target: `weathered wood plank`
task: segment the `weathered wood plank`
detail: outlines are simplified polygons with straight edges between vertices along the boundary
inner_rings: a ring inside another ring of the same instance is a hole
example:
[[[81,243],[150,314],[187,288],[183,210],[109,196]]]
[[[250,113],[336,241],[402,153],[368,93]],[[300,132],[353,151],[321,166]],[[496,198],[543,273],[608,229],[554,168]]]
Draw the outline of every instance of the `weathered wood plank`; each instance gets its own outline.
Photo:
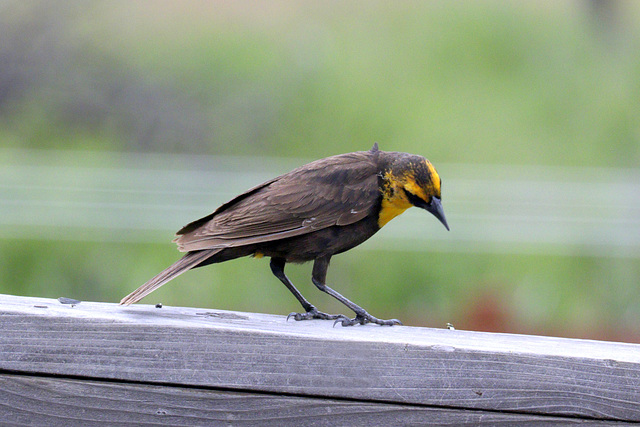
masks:
[[[358,400],[536,414],[565,415],[598,419],[640,421],[640,345],[579,340],[403,327],[372,327],[332,328],[332,322],[288,322],[281,316],[186,308],[165,307],[160,309],[147,305],[120,307],[114,304],[84,302],[74,307],[49,299],[0,296],[0,370],[67,375],[91,378],[183,385]]]
[[[573,425],[577,424],[598,425],[620,425],[616,421],[588,420],[534,415],[462,410],[383,403],[363,402],[321,398],[313,398],[164,386],[45,377],[36,377],[0,374],[0,420],[11,420],[13,425],[82,426],[103,425],[107,422],[111,425],[133,425],[150,424],[180,426],[207,425],[263,425],[286,426],[317,425],[343,425],[362,426],[423,424],[438,425]]]

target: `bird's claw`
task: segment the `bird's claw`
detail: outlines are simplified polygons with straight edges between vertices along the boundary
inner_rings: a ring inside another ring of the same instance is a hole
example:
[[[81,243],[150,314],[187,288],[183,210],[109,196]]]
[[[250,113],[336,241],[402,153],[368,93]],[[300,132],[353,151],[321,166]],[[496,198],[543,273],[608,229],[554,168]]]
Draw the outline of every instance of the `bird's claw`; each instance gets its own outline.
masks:
[[[351,319],[347,318],[343,319],[338,319],[334,322],[334,326],[339,323],[343,326],[352,326],[357,324],[364,325],[368,323],[373,323],[383,326],[402,325],[402,322],[397,319],[379,319],[373,316],[366,312],[362,313],[358,313],[355,318]]]
[[[288,315],[286,320],[289,321],[289,319],[293,317],[296,321],[316,319],[329,320],[336,320],[336,322],[343,320],[350,320],[345,315],[339,314],[329,314],[319,311],[314,308],[312,310],[302,313],[293,312]]]

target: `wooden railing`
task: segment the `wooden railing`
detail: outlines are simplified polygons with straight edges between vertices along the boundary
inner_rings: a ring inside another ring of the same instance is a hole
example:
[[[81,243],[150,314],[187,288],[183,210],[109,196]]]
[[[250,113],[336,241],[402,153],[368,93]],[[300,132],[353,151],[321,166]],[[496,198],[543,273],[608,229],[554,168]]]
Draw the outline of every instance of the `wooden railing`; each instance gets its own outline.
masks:
[[[71,425],[156,423],[171,425],[315,425],[399,425],[413,423],[483,424],[514,423],[568,424],[576,422],[598,425],[640,422],[640,345],[608,342],[411,327],[334,327],[331,321],[288,322],[285,316],[178,307],[143,305],[123,307],[111,303],[79,302],[0,295],[0,421],[32,425]]]

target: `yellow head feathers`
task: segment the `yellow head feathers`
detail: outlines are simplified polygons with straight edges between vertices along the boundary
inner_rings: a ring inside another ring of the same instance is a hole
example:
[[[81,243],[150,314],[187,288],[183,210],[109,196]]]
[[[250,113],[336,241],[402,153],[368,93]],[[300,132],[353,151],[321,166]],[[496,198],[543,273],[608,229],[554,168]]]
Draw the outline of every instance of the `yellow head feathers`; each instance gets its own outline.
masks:
[[[431,203],[433,197],[441,198],[441,179],[432,164],[425,158],[418,156],[408,156],[393,163],[389,169],[384,172],[384,183],[381,189],[383,196],[381,209],[377,223],[381,227],[410,207],[415,206],[423,207]]]

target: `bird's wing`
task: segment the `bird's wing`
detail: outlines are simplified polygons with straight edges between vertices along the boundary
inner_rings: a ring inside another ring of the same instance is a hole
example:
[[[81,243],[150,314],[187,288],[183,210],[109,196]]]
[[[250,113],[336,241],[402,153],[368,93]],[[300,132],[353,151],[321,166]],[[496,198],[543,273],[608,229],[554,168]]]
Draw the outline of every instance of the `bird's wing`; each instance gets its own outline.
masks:
[[[239,246],[264,242],[300,235],[335,225],[347,225],[362,219],[371,212],[379,197],[376,152],[356,152],[331,157],[312,162],[293,171],[251,189],[223,205],[210,215],[188,225],[178,232],[175,241],[181,251],[188,251]]]

